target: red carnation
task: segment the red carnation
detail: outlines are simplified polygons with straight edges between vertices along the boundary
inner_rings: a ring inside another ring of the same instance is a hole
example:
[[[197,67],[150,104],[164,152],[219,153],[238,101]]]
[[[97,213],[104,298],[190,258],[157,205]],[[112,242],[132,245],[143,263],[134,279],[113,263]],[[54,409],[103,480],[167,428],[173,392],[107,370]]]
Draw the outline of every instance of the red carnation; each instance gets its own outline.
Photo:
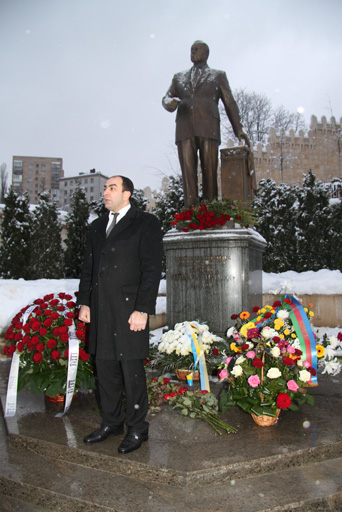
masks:
[[[252,310],[255,314],[256,313],[258,312],[260,308],[258,306],[254,306]]]
[[[235,320],[236,319],[237,319],[239,315],[235,314],[234,313],[231,317],[231,319]]]
[[[16,333],[14,337],[14,340],[17,341],[21,340],[22,339],[22,335],[18,333]]]
[[[20,322],[15,324],[15,329],[17,330],[21,330],[22,327],[22,323]]]
[[[50,301],[50,306],[54,307],[58,305],[59,301],[58,299],[54,299]]]
[[[59,336],[60,332],[60,328],[58,327],[54,327],[52,331],[54,337],[55,336]]]
[[[277,396],[276,403],[277,407],[281,409],[285,409],[291,406],[292,404],[291,400],[288,394],[286,393],[279,393],[278,398]]]
[[[67,333],[64,333],[60,335],[60,339],[61,341],[66,343],[67,342],[68,342],[69,337]]]
[[[66,318],[72,319],[76,316],[75,315],[74,313],[70,311],[71,312],[66,313]]]
[[[53,320],[57,320],[59,318],[59,314],[57,312],[53,312],[50,316],[51,319]]]
[[[259,358],[254,358],[252,362],[252,364],[255,368],[259,368],[263,367],[263,363],[261,359]]]
[[[249,344],[245,343],[241,346],[242,351],[245,351],[249,349]]]
[[[32,336],[31,341],[32,344],[36,345],[39,341],[39,337],[37,335],[33,335],[35,336]]]
[[[63,300],[65,298],[65,294],[66,293],[62,292],[57,295]]]
[[[46,309],[44,312],[45,316],[49,317],[51,315],[52,311],[51,309]]]
[[[46,346],[42,343],[37,343],[36,348],[37,351],[40,352],[44,351],[45,347]]]
[[[215,348],[214,346],[213,351],[213,355],[218,356],[219,355],[219,351],[216,346]]]
[[[68,329],[64,324],[63,326],[59,327],[59,333],[67,333]]]
[[[44,297],[44,301],[50,301],[52,298],[53,300],[54,294],[49,294],[45,296]]]
[[[57,311],[60,311],[61,312],[65,310],[65,306],[64,305],[61,305],[57,306]]]
[[[72,319],[66,318],[64,320],[64,326],[71,326],[72,324]]]
[[[281,338],[277,336],[275,336],[274,338],[273,336],[273,340],[275,343],[279,343],[281,340]]]
[[[72,299],[72,296],[68,294],[65,294],[65,297],[64,297],[66,301],[68,301]]]
[[[24,343],[21,341],[17,343],[16,348],[19,352],[22,352],[24,348]]]
[[[69,309],[73,309],[75,306],[75,302],[73,301],[68,301],[66,304]]]
[[[55,339],[51,339],[47,341],[47,347],[50,349],[54,349],[57,345],[57,341]]]
[[[43,357],[41,353],[40,352],[36,352],[33,357],[33,361],[37,364],[41,361]]]
[[[170,379],[165,377],[163,379],[163,384],[165,385],[169,383],[170,381]]]
[[[53,350],[51,353],[51,358],[55,360],[59,359],[61,354],[60,353],[58,350]]]
[[[283,358],[283,363],[287,366],[292,366],[294,364],[294,360],[292,358],[285,356]]]
[[[23,331],[27,334],[30,330],[31,328],[29,324],[25,324],[23,327]]]
[[[79,349],[79,356],[82,361],[85,362],[89,359],[89,354],[86,353],[83,349]]]
[[[282,301],[276,301],[274,302],[272,307],[275,308],[280,307],[282,303],[280,302]]]
[[[69,354],[69,349],[67,349],[64,351],[64,355],[67,359]]]
[[[264,314],[264,318],[267,319],[271,317],[272,315],[272,313],[271,312],[267,312]]]
[[[47,333],[47,329],[44,327],[42,327],[39,332],[40,336],[45,336]]]
[[[81,322],[79,322],[78,325],[78,329],[83,329],[85,326],[85,324]]]
[[[42,310],[37,307],[34,311],[34,313],[37,315],[35,316],[40,316],[42,314]]]

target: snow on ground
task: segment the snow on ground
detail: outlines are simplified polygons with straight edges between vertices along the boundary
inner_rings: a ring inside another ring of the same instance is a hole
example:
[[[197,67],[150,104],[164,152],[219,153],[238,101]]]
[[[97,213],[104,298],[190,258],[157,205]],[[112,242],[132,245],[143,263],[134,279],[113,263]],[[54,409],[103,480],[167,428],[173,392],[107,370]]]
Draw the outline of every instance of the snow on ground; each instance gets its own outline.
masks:
[[[18,311],[38,298],[42,298],[45,294],[64,292],[68,293],[72,295],[78,288],[79,280],[75,279],[53,280],[44,279],[33,281],[0,279],[0,333],[4,333],[13,318]],[[323,269],[316,272],[312,271],[301,273],[290,271],[278,274],[268,273],[263,272],[263,293],[270,293],[311,294],[342,294],[342,273],[339,271],[332,271]],[[166,313],[166,296],[158,297],[156,313]],[[160,284],[159,293],[166,294],[166,283],[164,279]],[[337,334],[338,329],[329,329],[329,334]]]

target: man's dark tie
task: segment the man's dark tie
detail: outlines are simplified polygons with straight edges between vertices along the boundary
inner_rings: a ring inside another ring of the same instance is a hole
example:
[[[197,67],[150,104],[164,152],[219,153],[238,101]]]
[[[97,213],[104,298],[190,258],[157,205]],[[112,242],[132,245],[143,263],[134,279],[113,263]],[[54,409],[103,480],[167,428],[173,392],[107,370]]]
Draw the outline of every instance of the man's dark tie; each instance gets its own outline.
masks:
[[[195,88],[201,75],[201,68],[197,67],[194,67],[192,70],[191,75],[191,79],[192,87]]]
[[[112,220],[108,227],[107,228],[106,232],[106,236],[107,238],[116,224],[117,218],[119,214],[120,213],[115,213],[111,212],[110,214],[110,218],[112,218]]]

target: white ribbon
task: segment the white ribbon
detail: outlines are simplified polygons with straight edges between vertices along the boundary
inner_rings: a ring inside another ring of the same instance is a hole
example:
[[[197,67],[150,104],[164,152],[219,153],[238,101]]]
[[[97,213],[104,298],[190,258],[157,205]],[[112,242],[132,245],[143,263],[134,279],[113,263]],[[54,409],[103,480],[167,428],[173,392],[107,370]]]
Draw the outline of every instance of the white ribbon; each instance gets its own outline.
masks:
[[[70,408],[74,392],[77,373],[78,364],[79,356],[79,345],[80,341],[76,336],[74,321],[69,329],[68,361],[67,380],[64,412],[56,414],[55,417],[63,417],[67,413]]]
[[[8,382],[6,399],[5,412],[4,417],[12,417],[16,415],[17,397],[18,380],[19,372],[19,367],[20,355],[21,353],[17,351],[13,353],[11,364],[10,372]],[[24,314],[22,321],[22,325],[25,325],[29,316],[32,312],[38,305],[34,304],[27,309]]]

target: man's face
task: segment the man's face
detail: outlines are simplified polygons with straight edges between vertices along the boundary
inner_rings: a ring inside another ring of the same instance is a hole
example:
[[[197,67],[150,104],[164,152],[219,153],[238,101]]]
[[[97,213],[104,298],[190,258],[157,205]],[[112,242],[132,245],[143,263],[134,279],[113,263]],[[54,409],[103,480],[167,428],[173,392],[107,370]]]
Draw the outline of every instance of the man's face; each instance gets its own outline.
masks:
[[[207,60],[207,50],[205,46],[200,43],[196,43],[192,45],[191,50],[191,61],[195,64],[201,64],[206,62]]]
[[[130,192],[122,190],[122,177],[114,177],[107,180],[105,187],[103,196],[104,196],[105,207],[109,210],[115,213],[121,209],[129,204]]]

